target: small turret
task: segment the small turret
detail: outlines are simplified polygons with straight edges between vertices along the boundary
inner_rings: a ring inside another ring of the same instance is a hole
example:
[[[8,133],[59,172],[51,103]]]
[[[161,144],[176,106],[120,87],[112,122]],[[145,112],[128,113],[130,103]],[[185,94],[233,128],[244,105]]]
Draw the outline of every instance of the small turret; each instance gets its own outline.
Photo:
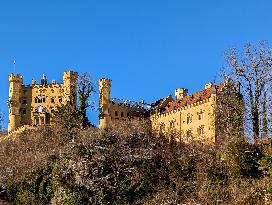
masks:
[[[43,74],[42,78],[41,79],[41,85],[46,85],[47,84],[47,80],[45,75]]]
[[[110,123],[110,115],[109,111],[111,103],[111,97],[110,93],[111,89],[111,80],[109,79],[103,78],[99,80],[99,128],[102,129],[109,127]]]
[[[9,113],[8,132],[9,132],[21,126],[21,117],[20,112],[22,95],[22,91],[23,77],[20,75],[15,75],[12,73],[9,77],[9,96],[8,103]]]
[[[212,87],[213,85],[213,83],[211,82],[209,82],[205,84],[205,89],[208,89]]]
[[[185,97],[188,93],[188,89],[182,88],[177,89],[175,91],[175,95],[177,100],[180,100]]]

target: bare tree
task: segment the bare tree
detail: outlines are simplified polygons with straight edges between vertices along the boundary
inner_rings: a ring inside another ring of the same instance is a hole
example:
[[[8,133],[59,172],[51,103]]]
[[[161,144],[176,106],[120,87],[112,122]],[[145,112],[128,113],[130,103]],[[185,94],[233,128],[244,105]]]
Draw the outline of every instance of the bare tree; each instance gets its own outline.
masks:
[[[93,104],[89,102],[89,98],[90,98],[92,92],[94,92],[94,85],[91,81],[90,75],[87,73],[85,73],[80,76],[78,84],[79,102],[79,108],[78,108],[80,116],[81,116],[82,120],[82,126],[83,128],[89,125],[90,124],[87,115],[87,109],[93,106]]]
[[[253,135],[255,142],[259,141],[262,130],[261,124],[263,113],[267,111],[267,106],[262,106],[262,102],[268,104],[267,100],[269,96],[266,95],[265,89],[267,89],[267,94],[271,95],[271,79],[272,57],[272,52],[271,48],[267,46],[264,42],[260,42],[257,47],[249,43],[245,45],[242,52],[238,52],[236,48],[231,48],[226,52],[226,56],[228,68],[227,73],[229,77],[233,80],[235,86],[239,87],[241,93],[242,93],[245,104],[245,113],[247,121],[247,126],[248,124]]]
[[[233,83],[229,77],[224,83],[224,87],[218,93],[217,98],[217,102],[215,106],[215,110],[216,120],[215,119],[216,127],[216,134],[217,138],[216,140],[218,145],[223,146],[227,145],[233,141],[243,137],[244,127],[244,105],[243,98],[237,87]]]

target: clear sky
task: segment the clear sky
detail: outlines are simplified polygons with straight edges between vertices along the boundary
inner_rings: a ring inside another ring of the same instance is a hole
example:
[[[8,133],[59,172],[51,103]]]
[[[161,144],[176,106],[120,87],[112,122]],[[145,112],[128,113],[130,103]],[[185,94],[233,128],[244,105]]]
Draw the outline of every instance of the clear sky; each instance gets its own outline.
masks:
[[[174,89],[180,87],[188,88],[190,93],[202,89],[206,82],[213,81],[225,63],[224,51],[232,46],[240,46],[248,42],[256,43],[260,40],[266,40],[271,44],[272,36],[272,0],[266,0],[126,0],[47,0],[41,1],[31,0],[0,0],[0,110],[6,114],[5,125],[7,124],[8,75],[13,71],[13,60],[16,59],[16,73],[24,74],[24,83],[29,84],[32,78],[38,80],[44,72],[49,80],[54,79],[61,81],[62,72],[69,69],[80,72],[89,72],[95,82],[102,77],[112,78],[112,96],[125,99],[138,100],[144,99],[149,102],[174,93]],[[93,123],[97,123],[97,112],[89,112],[90,119]]]

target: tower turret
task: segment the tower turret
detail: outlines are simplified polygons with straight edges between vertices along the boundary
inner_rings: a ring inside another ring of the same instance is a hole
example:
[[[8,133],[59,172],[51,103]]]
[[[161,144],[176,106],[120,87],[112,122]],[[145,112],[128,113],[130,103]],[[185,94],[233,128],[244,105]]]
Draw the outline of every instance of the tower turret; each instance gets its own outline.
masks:
[[[22,96],[22,91],[23,77],[20,75],[15,75],[12,73],[9,77],[9,98],[8,102],[9,112],[8,131],[9,132],[21,126],[21,117],[20,112]]]
[[[41,78],[41,85],[46,85],[47,84],[47,80],[45,75],[43,74]]]
[[[99,128],[102,129],[109,127],[110,121],[110,115],[109,111],[111,103],[110,90],[111,92],[111,80],[109,79],[103,78],[99,80]]]

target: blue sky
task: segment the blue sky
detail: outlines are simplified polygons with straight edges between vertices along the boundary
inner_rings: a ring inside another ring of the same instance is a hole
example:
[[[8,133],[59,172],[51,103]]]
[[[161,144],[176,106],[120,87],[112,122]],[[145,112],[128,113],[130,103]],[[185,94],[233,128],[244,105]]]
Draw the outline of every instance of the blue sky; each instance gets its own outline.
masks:
[[[8,111],[6,104],[8,97],[8,76],[13,70],[13,60],[16,59],[16,73],[24,74],[24,83],[29,84],[32,78],[38,80],[44,72],[49,80],[54,79],[61,81],[62,72],[71,69],[80,73],[89,72],[95,82],[102,77],[112,78],[112,93],[113,97],[136,100],[144,99],[149,102],[173,93],[175,88],[182,87],[188,88],[192,92],[202,89],[205,83],[214,80],[225,63],[224,51],[232,46],[240,47],[247,42],[255,43],[261,40],[266,40],[271,44],[272,36],[272,1],[266,0],[197,0],[67,0],[63,1],[59,0],[34,1],[26,0],[0,0],[0,108],[7,118]],[[88,114],[92,122],[97,124],[97,112],[93,111]]]

